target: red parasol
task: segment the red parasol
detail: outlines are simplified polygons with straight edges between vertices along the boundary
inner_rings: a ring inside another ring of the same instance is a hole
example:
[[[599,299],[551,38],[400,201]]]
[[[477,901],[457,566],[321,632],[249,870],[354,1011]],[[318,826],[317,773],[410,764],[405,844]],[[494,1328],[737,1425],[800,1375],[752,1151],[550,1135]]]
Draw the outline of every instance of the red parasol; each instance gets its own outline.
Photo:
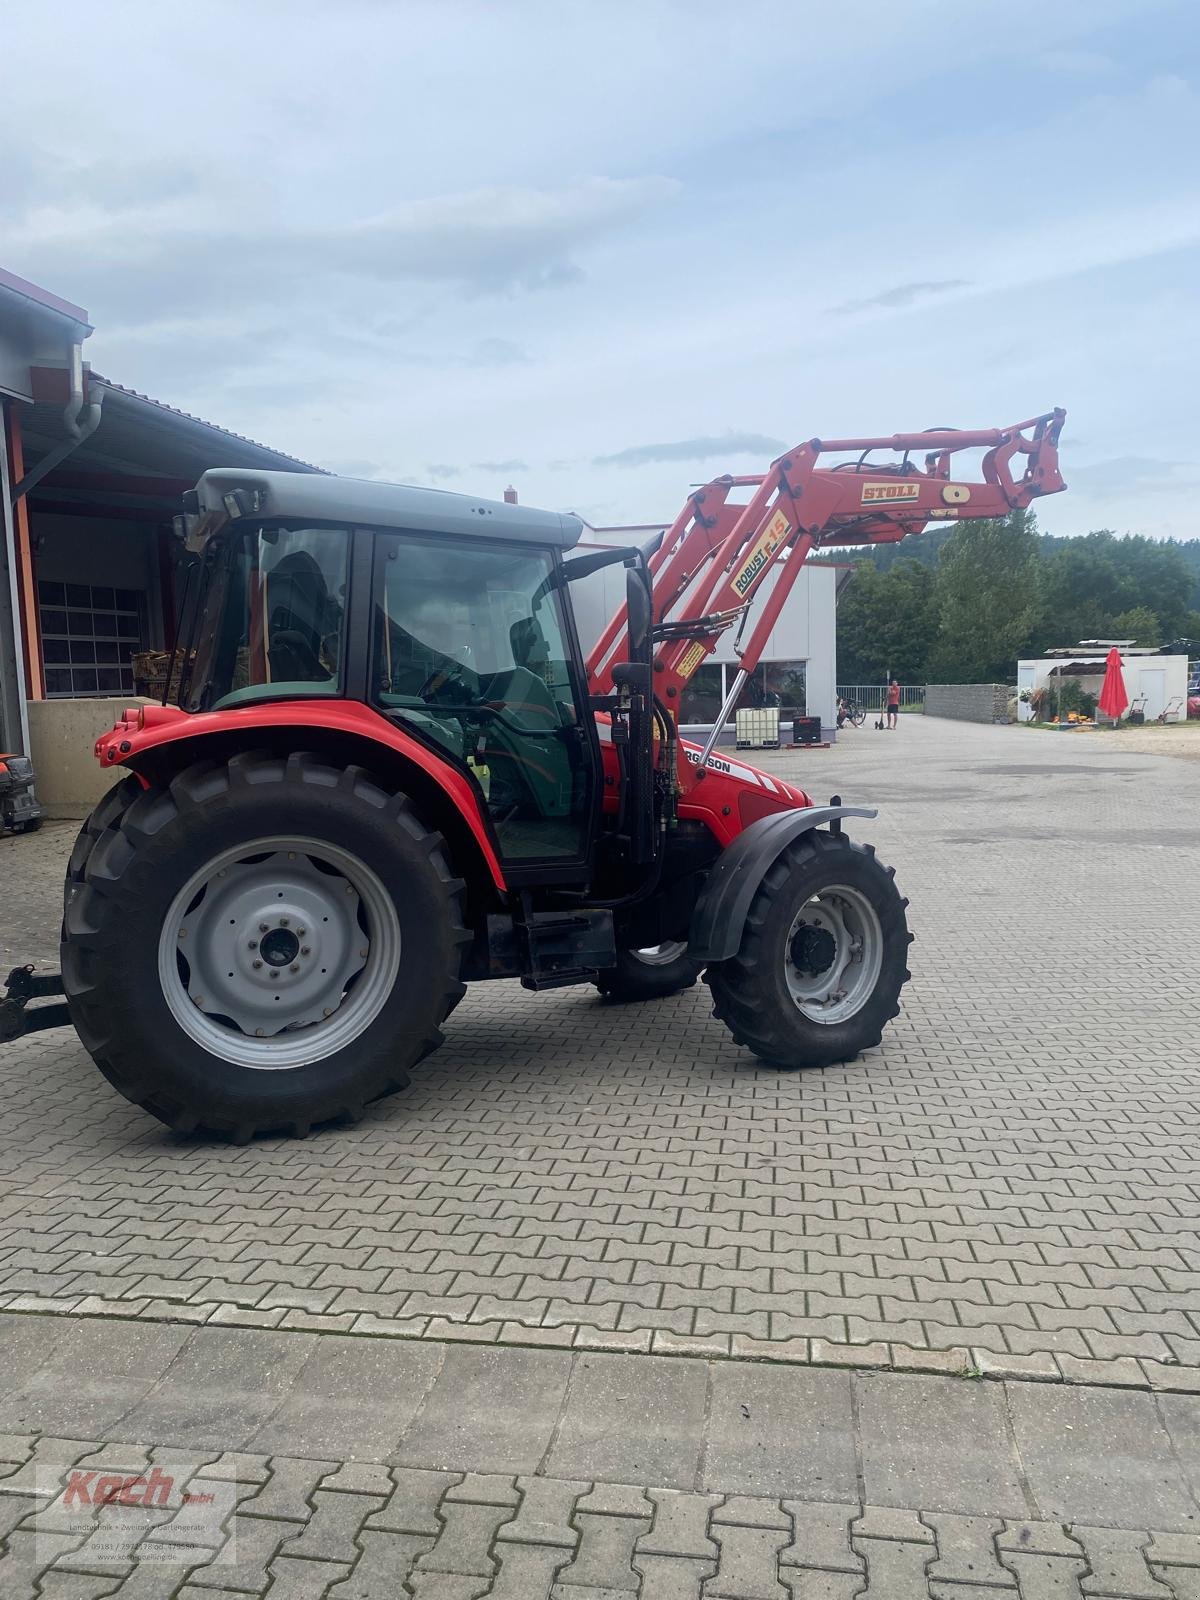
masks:
[[[1098,709],[1116,723],[1129,704],[1123,677],[1120,654],[1115,647],[1108,652],[1104,681],[1098,703]]]

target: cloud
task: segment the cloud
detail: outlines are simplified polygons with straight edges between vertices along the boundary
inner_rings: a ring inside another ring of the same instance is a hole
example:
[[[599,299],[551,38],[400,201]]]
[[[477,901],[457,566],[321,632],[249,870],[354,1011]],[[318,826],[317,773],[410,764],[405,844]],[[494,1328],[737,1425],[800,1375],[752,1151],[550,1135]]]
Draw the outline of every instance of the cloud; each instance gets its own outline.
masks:
[[[332,286],[340,278],[375,287],[420,283],[443,286],[465,296],[539,291],[576,282],[584,275],[574,256],[581,248],[672,199],[681,187],[672,179],[652,176],[623,179],[595,177],[557,188],[495,186],[407,201],[379,214],[344,221],[275,221],[267,228],[252,216],[230,225],[216,197],[184,207],[175,195],[159,204],[152,198],[127,207],[86,204],[26,212],[7,240],[12,257],[42,276],[64,259],[87,258],[89,293],[110,322],[126,316],[139,322],[227,305],[277,307],[284,301],[309,302],[322,284],[330,285],[328,298],[344,302],[347,290]],[[511,340],[480,339],[472,359],[480,365],[511,364],[524,356]]]
[[[426,468],[427,475],[436,480],[443,480],[453,478],[461,475],[461,469],[452,465],[444,464],[429,464]]]
[[[508,473],[531,470],[528,463],[516,458],[491,462],[476,462],[471,464],[473,470],[495,473]]]
[[[529,363],[529,357],[522,347],[510,340],[498,337],[491,337],[480,340],[475,346],[468,359],[468,365],[479,367],[501,367]]]
[[[593,466],[635,467],[651,463],[703,460],[715,457],[749,454],[774,458],[787,448],[783,441],[757,433],[732,430],[720,436],[701,436],[670,442],[633,446],[612,454],[593,457]]]
[[[1133,492],[1139,495],[1185,490],[1193,491],[1200,486],[1200,463],[1133,456],[1121,456],[1105,461],[1064,471],[1069,487],[1081,495],[1102,496]]]
[[[951,279],[918,281],[900,284],[863,299],[845,302],[829,308],[830,314],[842,316],[854,314],[869,309],[904,309],[921,300],[947,293],[955,289],[969,287],[969,280],[958,278]]]

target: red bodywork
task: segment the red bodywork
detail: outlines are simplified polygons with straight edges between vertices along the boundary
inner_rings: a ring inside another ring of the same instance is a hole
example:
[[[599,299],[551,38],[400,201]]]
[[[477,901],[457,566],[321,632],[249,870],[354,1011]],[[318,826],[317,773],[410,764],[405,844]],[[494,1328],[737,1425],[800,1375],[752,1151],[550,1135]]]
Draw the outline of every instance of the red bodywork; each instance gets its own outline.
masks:
[[[654,659],[654,695],[677,724],[681,692],[728,627],[747,628],[752,603],[769,569],[778,568],[775,582],[738,653],[743,670],[753,671],[807,556],[812,550],[896,542],[936,521],[1003,516],[1063,487],[1056,451],[1065,413],[1057,410],[1006,428],[976,431],[940,430],[873,438],[808,441],[776,460],[765,475],[718,478],[692,494],[651,560],[657,647]],[[476,789],[458,769],[363,703],[322,698],[264,703],[215,713],[189,714],[171,706],[130,709],[94,749],[103,766],[136,766],[139,756],[174,742],[245,730],[287,728],[341,731],[385,746],[435,779],[476,840],[497,889],[506,885]],[[806,793],[742,762],[713,753],[702,767],[699,746],[679,741],[678,815],[703,821],[723,847],[763,815],[812,804]],[[622,606],[587,659],[590,688],[594,695],[612,694],[612,666],[624,658],[628,619]],[[983,449],[982,482],[951,475],[956,452]],[[616,757],[600,718],[607,807],[615,805]],[[873,465],[866,456],[879,449],[900,453],[901,460]],[[857,455],[857,460],[821,466],[829,455]],[[1012,472],[1018,458],[1026,463],[1019,477]]]

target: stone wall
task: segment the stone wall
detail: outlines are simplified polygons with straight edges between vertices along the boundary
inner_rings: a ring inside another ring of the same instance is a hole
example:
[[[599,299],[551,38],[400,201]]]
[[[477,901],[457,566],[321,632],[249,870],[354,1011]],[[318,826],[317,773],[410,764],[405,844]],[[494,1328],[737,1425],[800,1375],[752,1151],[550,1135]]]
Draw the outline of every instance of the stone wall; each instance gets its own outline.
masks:
[[[925,687],[924,715],[986,723],[1007,721],[1007,705],[1012,692],[1008,686],[1000,684],[979,683],[975,684],[930,684]]]

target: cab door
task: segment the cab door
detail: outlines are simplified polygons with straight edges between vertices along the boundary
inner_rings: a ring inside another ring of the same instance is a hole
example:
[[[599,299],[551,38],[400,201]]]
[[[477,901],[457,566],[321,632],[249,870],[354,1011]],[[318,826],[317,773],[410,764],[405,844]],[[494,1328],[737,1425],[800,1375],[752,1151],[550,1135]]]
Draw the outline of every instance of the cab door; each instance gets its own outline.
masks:
[[[598,750],[573,623],[555,576],[558,553],[544,547],[438,534],[380,531],[376,536],[371,694],[376,707],[462,766],[477,785],[506,869],[536,869],[539,881],[586,878],[590,865],[598,797]]]

